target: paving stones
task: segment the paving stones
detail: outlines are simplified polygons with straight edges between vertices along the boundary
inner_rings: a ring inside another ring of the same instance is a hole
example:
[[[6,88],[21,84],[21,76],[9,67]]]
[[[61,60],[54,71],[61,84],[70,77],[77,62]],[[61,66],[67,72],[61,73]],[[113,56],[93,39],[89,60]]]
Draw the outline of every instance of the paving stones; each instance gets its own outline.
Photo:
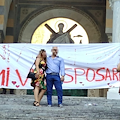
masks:
[[[47,107],[47,103],[46,96],[44,96],[41,102],[41,107],[38,107],[32,106],[34,99],[33,95],[20,96],[12,95],[0,95],[0,120],[120,120],[120,101],[118,100],[108,100],[104,98],[94,98],[70,97],[66,97],[65,95],[63,102],[63,108],[61,108],[57,107],[57,97],[55,96],[53,96],[53,107]]]

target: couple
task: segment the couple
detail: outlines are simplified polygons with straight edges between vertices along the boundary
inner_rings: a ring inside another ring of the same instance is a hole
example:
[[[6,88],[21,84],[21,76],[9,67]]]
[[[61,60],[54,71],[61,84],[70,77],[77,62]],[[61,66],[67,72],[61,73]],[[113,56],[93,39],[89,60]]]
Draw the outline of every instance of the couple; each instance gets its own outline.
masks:
[[[65,71],[64,60],[58,56],[57,57],[58,49],[57,47],[52,47],[52,51],[51,49],[52,55],[47,58],[46,52],[43,48],[39,53],[39,54],[36,59],[35,64],[36,67],[34,71],[36,79],[37,80],[32,80],[31,85],[32,86],[34,87],[34,96],[35,100],[33,104],[35,106],[39,106],[40,104],[40,102],[43,96],[47,89],[47,97],[48,107],[51,107],[52,105],[52,92],[53,84],[55,87],[57,92],[58,98],[58,107],[62,107],[62,98],[63,94],[62,89],[62,82],[64,81]],[[59,74],[60,72],[61,76],[60,78]],[[45,75],[46,73],[46,77]]]

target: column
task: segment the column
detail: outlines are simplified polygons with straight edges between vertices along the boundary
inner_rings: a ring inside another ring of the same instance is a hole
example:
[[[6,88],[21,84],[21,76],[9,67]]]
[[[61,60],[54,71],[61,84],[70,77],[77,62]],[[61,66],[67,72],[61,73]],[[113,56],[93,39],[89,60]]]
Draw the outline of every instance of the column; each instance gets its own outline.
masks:
[[[120,0],[109,0],[110,5],[113,10],[113,27],[112,38],[112,42],[115,43],[120,43]],[[120,96],[118,92],[119,90],[119,88],[110,88],[107,93],[107,99],[120,99]]]

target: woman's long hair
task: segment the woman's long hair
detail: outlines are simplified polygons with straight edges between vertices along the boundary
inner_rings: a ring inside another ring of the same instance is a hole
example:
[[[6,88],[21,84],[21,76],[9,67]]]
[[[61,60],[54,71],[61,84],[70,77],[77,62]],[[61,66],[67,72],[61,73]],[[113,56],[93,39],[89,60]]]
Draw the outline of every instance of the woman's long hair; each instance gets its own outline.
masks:
[[[46,52],[45,49],[42,49],[39,51],[40,59],[42,59],[42,56],[43,52]],[[47,56],[44,58],[45,62],[47,61]]]

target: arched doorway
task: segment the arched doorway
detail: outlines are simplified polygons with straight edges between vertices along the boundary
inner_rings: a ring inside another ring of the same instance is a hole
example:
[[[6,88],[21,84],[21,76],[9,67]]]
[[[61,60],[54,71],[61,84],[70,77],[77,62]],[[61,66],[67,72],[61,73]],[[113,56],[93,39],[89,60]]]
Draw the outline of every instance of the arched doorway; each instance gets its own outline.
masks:
[[[26,43],[30,43],[32,38],[32,36],[37,27],[48,20],[55,18],[61,18],[61,17],[70,19],[75,21],[82,26],[85,30],[87,34],[89,39],[89,43],[98,43],[102,42],[102,37],[101,39],[102,33],[102,31],[100,31],[99,27],[95,21],[87,14],[84,12],[79,10],[79,11],[73,9],[67,8],[60,8],[56,7],[58,8],[53,8],[43,12],[44,11],[40,12],[42,11],[37,11],[36,14],[31,15],[31,17],[26,20],[26,21],[23,25],[20,31],[18,39],[18,42]]]
[[[52,34],[52,32],[45,26],[46,24],[50,26],[52,30],[53,29],[56,33],[59,31],[58,25],[61,23],[64,25],[63,33],[66,33],[72,26],[76,25],[76,27],[70,32],[70,36],[71,38],[74,42],[74,44],[87,44],[89,43],[89,39],[86,31],[85,30],[80,24],[73,20],[66,18],[53,18],[51,19],[46,21],[40,25],[36,29],[33,34],[31,41],[31,43],[42,44],[46,44],[50,38],[50,37]]]

